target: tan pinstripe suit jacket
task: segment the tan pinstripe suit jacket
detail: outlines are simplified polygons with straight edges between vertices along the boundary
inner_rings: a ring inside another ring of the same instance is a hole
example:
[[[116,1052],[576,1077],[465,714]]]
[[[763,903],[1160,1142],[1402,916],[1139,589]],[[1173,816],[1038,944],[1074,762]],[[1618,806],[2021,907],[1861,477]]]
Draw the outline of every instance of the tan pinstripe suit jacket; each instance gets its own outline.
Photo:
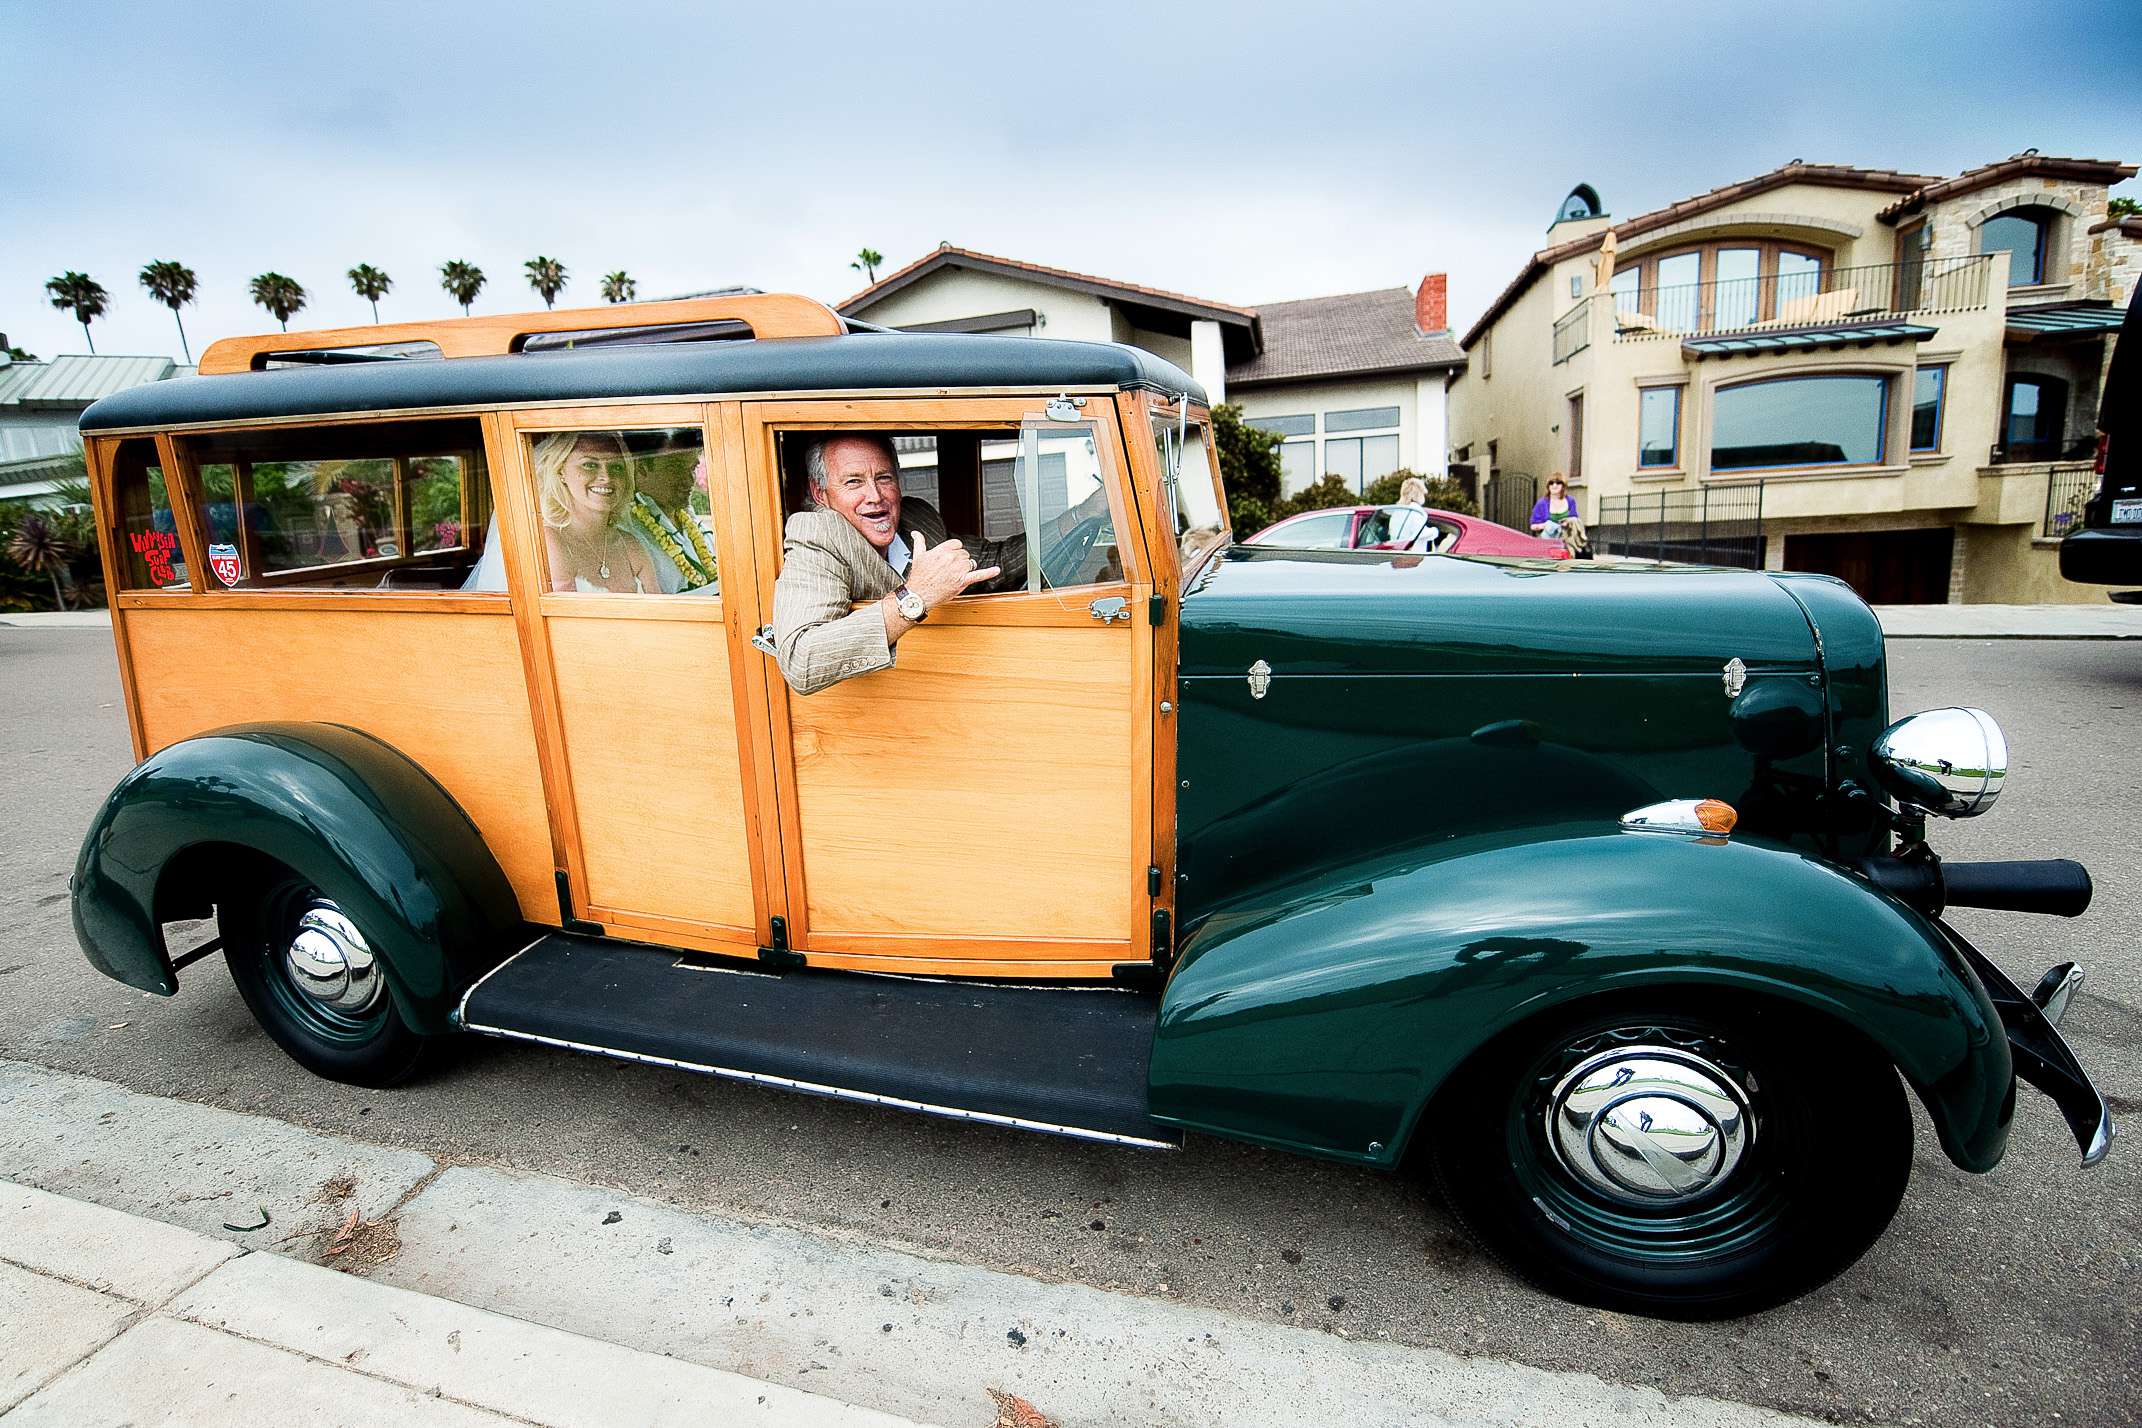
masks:
[[[774,636],[782,675],[796,692],[808,695],[846,678],[890,667],[895,659],[876,603],[902,583],[887,558],[838,512],[816,507],[790,516],[785,525],[783,560],[774,597]],[[996,542],[961,536],[962,544],[980,566],[1001,565],[1003,574],[972,592],[1025,588],[1026,537],[1015,535]],[[903,540],[918,532],[931,547],[949,538],[943,518],[926,501],[907,496],[901,503],[900,526]],[[874,602],[856,610],[856,602]]]

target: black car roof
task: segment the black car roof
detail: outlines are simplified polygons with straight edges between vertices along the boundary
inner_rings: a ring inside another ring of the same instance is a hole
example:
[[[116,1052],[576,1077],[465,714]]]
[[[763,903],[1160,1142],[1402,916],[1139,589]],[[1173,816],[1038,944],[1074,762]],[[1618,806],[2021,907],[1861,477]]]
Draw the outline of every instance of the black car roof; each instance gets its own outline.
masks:
[[[359,412],[750,392],[993,387],[1113,387],[1187,393],[1199,404],[1207,400],[1201,385],[1173,364],[1135,347],[1118,344],[967,334],[856,333],[835,337],[639,344],[444,360],[398,359],[181,378],[141,385],[107,396],[86,409],[79,423],[83,431],[162,427],[209,422]]]

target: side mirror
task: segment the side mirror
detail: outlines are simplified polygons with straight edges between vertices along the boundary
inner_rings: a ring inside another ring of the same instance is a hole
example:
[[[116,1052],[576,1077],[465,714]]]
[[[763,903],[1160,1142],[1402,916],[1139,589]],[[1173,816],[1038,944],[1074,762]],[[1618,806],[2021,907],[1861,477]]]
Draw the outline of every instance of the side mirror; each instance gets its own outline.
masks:
[[[1872,744],[1870,760],[1875,780],[1902,805],[1941,817],[1972,817],[1987,811],[1994,804],[2007,774],[2008,754],[2004,736],[1995,721],[1982,709],[1954,707],[1915,713],[1891,724]]]

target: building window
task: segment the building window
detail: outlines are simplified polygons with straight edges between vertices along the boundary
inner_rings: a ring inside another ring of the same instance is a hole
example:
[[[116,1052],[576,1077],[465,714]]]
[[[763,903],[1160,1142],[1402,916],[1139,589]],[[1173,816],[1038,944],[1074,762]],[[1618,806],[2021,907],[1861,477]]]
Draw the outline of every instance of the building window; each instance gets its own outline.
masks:
[[[1947,366],[1943,365],[1918,367],[1915,375],[1911,435],[1911,449],[1914,453],[1939,451],[1941,445]]]
[[[1578,483],[1582,481],[1584,399],[1582,392],[1571,395],[1568,399],[1568,429],[1567,476],[1570,483]]]
[[[1773,320],[1811,320],[1812,300],[1823,292],[1824,253],[1763,239],[1718,240],[1654,256],[1633,257],[1616,269],[1609,282],[1623,327],[1679,331],[1727,330]]]
[[[1313,437],[1285,442],[1280,449],[1282,494],[1291,495],[1317,480],[1316,461],[1316,443]]]
[[[1710,463],[1713,472],[1773,468],[1880,464],[1884,457],[1890,378],[1867,375],[1839,375],[1762,380],[1720,389],[1715,397]]]
[[[1311,414],[1296,415],[1249,417],[1248,424],[1258,429],[1274,433],[1284,437],[1295,437],[1315,434],[1315,417]]]
[[[1400,424],[1400,408],[1392,406],[1331,412],[1324,415],[1324,428],[1327,434],[1396,427]]]
[[[1322,423],[1324,432],[1322,472],[1341,476],[1358,492],[1398,467],[1400,408],[1394,406],[1325,412]],[[1375,428],[1392,428],[1378,433]]]
[[[2032,374],[2015,374],[2008,379],[2002,431],[2004,461],[2056,461],[2062,454],[2068,387],[2066,382],[2056,377]]]
[[[1899,229],[1896,240],[1897,270],[1897,300],[1894,306],[1897,311],[1911,311],[1918,307],[1922,290],[1926,255],[1931,231],[1923,219]]]
[[[1481,375],[1484,380],[1492,377],[1492,330],[1483,333],[1478,344],[1478,349],[1481,367]]]
[[[1980,229],[1980,252],[1988,254],[2004,251],[2010,253],[2009,286],[2038,285],[2048,280],[2047,259],[2056,214],[2054,210],[2037,207],[2024,207],[2004,212],[1986,221]]]
[[[1678,387],[1662,387],[1641,390],[1640,398],[1639,468],[1672,468],[1680,465],[1679,448],[1682,390]]]

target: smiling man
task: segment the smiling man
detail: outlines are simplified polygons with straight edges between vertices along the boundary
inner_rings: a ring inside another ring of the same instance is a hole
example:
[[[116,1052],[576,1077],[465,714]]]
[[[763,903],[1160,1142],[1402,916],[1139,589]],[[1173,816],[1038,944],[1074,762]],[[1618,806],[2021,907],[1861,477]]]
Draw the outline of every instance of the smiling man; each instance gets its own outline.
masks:
[[[815,439],[806,449],[805,462],[812,508],[791,516],[786,522],[783,561],[773,601],[775,641],[782,675],[798,693],[810,694],[846,678],[891,666],[894,644],[944,602],[977,587],[1025,586],[1025,536],[996,541],[951,539],[941,515],[925,501],[901,495],[897,456],[889,440],[880,435],[842,434]]]

